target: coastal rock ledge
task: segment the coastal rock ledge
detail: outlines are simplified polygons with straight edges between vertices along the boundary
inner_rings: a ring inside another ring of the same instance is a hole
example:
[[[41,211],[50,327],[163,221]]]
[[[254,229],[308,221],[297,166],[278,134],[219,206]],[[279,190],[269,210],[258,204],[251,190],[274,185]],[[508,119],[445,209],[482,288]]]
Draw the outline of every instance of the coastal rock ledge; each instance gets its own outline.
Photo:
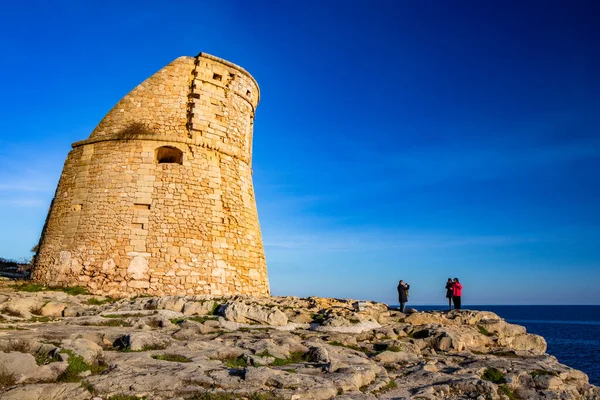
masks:
[[[468,310],[402,313],[391,310],[384,304],[372,302],[361,303],[360,311],[353,300],[318,298],[277,297],[265,298],[239,297],[214,299],[199,297],[140,297],[120,300],[30,285],[0,282],[0,400],[105,400],[110,399],[195,400],[342,399],[600,399],[600,388],[590,385],[586,374],[559,363],[555,357],[546,354],[546,342],[542,337],[527,333],[524,327],[507,323],[494,313]]]

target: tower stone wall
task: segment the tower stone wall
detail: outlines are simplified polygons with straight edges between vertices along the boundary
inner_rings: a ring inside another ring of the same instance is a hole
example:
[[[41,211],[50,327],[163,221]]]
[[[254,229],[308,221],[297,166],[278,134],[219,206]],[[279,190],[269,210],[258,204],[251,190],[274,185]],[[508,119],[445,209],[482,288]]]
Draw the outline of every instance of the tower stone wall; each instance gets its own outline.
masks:
[[[196,57],[179,57],[131,91],[106,115],[87,140],[76,142],[68,156],[42,234],[33,274],[33,280],[50,285],[78,285],[87,287],[92,293],[116,296],[151,295],[203,295],[214,296],[244,294],[269,296],[269,286],[254,194],[251,169],[253,121],[259,98],[259,86],[249,73],[234,64],[202,52]]]

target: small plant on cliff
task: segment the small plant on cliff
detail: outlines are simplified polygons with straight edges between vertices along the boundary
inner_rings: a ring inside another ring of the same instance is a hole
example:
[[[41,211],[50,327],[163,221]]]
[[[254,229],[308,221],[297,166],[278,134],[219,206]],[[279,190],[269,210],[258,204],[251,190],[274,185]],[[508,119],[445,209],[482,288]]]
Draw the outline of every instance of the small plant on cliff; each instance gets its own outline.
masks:
[[[14,375],[14,373],[8,371],[5,367],[1,367],[0,370],[0,389],[2,389],[7,388],[16,384],[16,379]]]
[[[0,310],[0,313],[5,314],[11,316],[17,317],[21,317],[23,316],[21,312],[17,310],[12,309],[9,307],[6,306]]]
[[[146,396],[140,397],[133,395],[117,394],[108,398],[108,400],[146,400],[147,398]]]
[[[558,373],[554,371],[543,370],[541,369],[536,369],[530,373],[533,378],[537,377],[538,376],[543,376],[547,375],[554,376],[558,376]]]
[[[119,300],[108,297],[102,300],[95,298],[91,298],[87,300],[87,304],[92,305],[101,305],[109,303],[113,303]]]
[[[27,284],[22,284],[12,285],[11,287],[17,291],[29,292],[52,291],[61,291],[71,295],[89,294],[87,290],[81,286],[65,287],[52,287],[46,286],[39,284],[33,284],[29,283]]]
[[[188,363],[192,361],[192,360],[184,356],[183,356],[176,354],[162,354],[158,355],[153,355],[151,356],[153,359],[165,361],[178,362]]]
[[[482,376],[482,379],[489,381],[496,384],[501,384],[506,383],[505,377],[503,373],[497,369],[496,368],[488,367],[484,372]]]
[[[147,398],[146,396],[142,397],[140,397],[133,395],[117,394],[108,398],[108,400],[146,400]]]
[[[515,394],[507,385],[501,385],[498,390],[509,398],[509,400],[520,400],[520,397]]]
[[[279,358],[275,357],[275,359],[271,365],[274,366],[282,366],[291,364],[295,364],[304,362],[309,361],[308,353],[298,352],[290,352],[290,356],[288,358],[284,359]]]
[[[239,369],[247,367],[248,365],[247,358],[242,355],[243,356],[235,357],[231,357],[220,360],[223,361],[228,368]]]
[[[68,366],[66,370],[57,378],[57,381],[62,382],[77,382],[81,380],[80,374],[85,371],[89,371],[93,374],[99,373],[105,370],[107,367],[106,365],[100,362],[98,364],[94,364],[90,365],[82,357],[77,355],[73,352],[69,350],[62,350],[61,353],[68,354]]]
[[[493,334],[489,332],[486,328],[480,325],[477,326],[477,327],[480,333],[484,335],[490,337],[488,336],[493,336]]]

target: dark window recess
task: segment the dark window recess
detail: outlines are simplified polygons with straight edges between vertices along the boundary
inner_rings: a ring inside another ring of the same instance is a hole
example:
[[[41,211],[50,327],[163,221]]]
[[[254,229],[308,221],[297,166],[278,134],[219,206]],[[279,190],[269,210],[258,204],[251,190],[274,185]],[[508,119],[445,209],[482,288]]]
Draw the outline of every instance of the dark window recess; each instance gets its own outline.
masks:
[[[249,90],[247,90],[246,95],[249,97],[251,97],[251,91]]]
[[[171,163],[182,164],[183,158],[183,152],[175,147],[168,146],[164,146],[156,149],[156,160],[158,164],[165,163]]]
[[[150,204],[140,203],[134,203],[134,209],[143,210],[149,210],[150,208]]]
[[[218,81],[222,81],[222,75],[215,73],[213,75],[213,79]]]

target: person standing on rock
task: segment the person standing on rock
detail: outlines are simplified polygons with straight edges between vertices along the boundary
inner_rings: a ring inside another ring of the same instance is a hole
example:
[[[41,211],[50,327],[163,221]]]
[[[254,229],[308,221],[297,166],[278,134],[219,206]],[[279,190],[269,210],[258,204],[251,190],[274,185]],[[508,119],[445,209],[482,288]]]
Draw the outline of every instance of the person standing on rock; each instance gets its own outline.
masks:
[[[448,300],[449,306],[449,310],[452,310],[453,292],[453,283],[452,278],[448,278],[445,288],[446,290],[446,297]]]
[[[462,284],[460,283],[458,278],[454,278],[454,281],[452,285],[453,296],[452,299],[454,303],[454,308],[457,309],[461,309]]]
[[[407,303],[408,299],[408,293],[410,286],[408,283],[404,283],[404,281],[400,280],[397,288],[398,292],[400,306],[400,310],[403,314],[405,310],[405,304]]]

